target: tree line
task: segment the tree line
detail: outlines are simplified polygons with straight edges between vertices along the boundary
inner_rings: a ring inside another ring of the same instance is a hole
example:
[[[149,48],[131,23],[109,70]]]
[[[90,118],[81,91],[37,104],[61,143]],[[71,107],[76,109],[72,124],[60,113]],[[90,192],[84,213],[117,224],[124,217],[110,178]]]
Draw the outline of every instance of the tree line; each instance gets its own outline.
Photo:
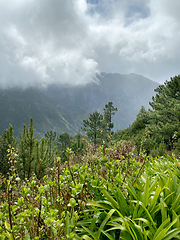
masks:
[[[31,117],[30,121],[29,126],[23,125],[23,131],[19,133],[19,137],[15,138],[13,134],[13,128],[11,124],[9,126],[0,137],[0,173],[6,177],[12,164],[9,160],[10,159],[9,154],[14,154],[14,164],[16,168],[21,179],[29,179],[33,173],[40,178],[42,173],[43,175],[46,169],[52,167],[54,163],[54,160],[57,156],[61,158],[62,162],[67,161],[66,149],[70,148],[77,156],[85,154],[85,145],[86,141],[90,141],[94,146],[103,142],[108,142],[108,136],[112,134],[112,130],[114,126],[112,118],[117,110],[118,109],[114,107],[112,102],[108,102],[110,103],[106,104],[102,114],[96,111],[90,115],[89,119],[83,121],[83,125],[82,129],[86,135],[82,135],[80,132],[74,136],[71,136],[67,133],[65,133],[58,135],[54,132],[50,131],[45,133],[44,137],[39,140],[39,134],[35,136],[35,130],[33,126],[33,120]]]
[[[180,152],[180,75],[170,78],[170,81],[165,81],[164,84],[158,86],[155,90],[156,95],[152,97],[152,101],[148,104],[152,107],[147,110],[142,106],[135,120],[130,127],[120,131],[116,132],[113,136],[114,140],[118,140],[120,139],[133,141],[136,145],[139,152],[142,151],[146,152],[146,154],[151,154],[152,156],[161,155],[168,151],[173,151],[175,154]]]
[[[176,154],[180,153],[180,76],[175,76],[155,89],[156,94],[150,103],[151,108],[147,110],[142,106],[134,122],[127,128],[114,133],[113,130],[114,124],[112,120],[117,110],[118,109],[114,107],[112,102],[107,103],[103,110],[103,114],[97,111],[90,114],[89,118],[83,121],[82,131],[85,134],[79,133],[74,136],[70,136],[67,132],[59,135],[51,131],[47,132],[43,138],[39,140],[35,133],[33,126],[33,119],[30,120],[29,126],[24,125],[23,130],[16,139],[13,135],[13,128],[11,124],[0,137],[0,171],[5,177],[7,174],[11,165],[7,154],[7,150],[17,152],[16,165],[20,178],[29,178],[34,173],[38,176],[48,168],[46,167],[51,167],[56,156],[60,156],[63,162],[67,160],[66,150],[69,146],[75,155],[79,157],[86,153],[86,141],[90,142],[94,146],[102,144],[107,146],[116,142],[123,140],[130,141],[136,146],[138,153],[145,153],[152,156],[162,155],[168,152],[172,152]]]

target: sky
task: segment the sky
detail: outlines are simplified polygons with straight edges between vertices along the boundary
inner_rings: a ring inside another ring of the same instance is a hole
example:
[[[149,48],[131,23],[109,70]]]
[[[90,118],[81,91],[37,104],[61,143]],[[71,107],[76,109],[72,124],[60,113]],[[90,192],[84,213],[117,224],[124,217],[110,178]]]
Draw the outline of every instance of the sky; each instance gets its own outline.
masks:
[[[91,81],[96,81],[96,76],[102,72],[126,74],[133,73],[139,74],[151,79],[162,84],[170,78],[180,74],[180,0],[63,0],[0,0],[0,88],[19,86],[24,88],[30,86],[46,86],[52,83],[63,83],[75,85],[80,84],[85,84]]]

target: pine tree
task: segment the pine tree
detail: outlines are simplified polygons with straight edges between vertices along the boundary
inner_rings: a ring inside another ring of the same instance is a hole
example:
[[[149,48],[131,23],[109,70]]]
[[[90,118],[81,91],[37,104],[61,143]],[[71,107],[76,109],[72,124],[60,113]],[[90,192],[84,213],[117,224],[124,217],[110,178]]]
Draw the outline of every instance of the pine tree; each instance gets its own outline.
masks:
[[[71,145],[71,140],[72,140],[70,135],[67,133],[62,133],[64,134],[60,134],[57,138],[56,141],[58,153],[60,157],[61,157],[63,161],[66,161],[66,157],[65,152],[68,146],[69,148]]]
[[[113,105],[113,102],[108,102],[110,103],[106,104],[104,110],[103,108],[104,112],[104,121],[106,128],[107,131],[110,132],[111,132],[114,126],[114,123],[112,122],[112,118],[115,114],[116,111],[118,111],[117,108],[116,109]]]
[[[49,141],[49,156],[50,158],[55,149],[53,148],[55,148],[56,136],[56,132],[52,132],[52,130],[49,132],[45,133],[45,139],[46,137]]]
[[[81,128],[85,133],[86,131],[86,133],[89,138],[94,144],[95,145],[97,144],[98,140],[100,137],[100,130],[102,129],[103,125],[102,121],[103,119],[103,115],[100,113],[96,111],[94,113],[90,114],[90,115],[89,119],[85,120],[83,120],[83,125],[85,126]]]
[[[16,145],[15,138],[14,139],[13,132],[14,132],[13,129],[12,125],[10,124],[8,129],[4,130],[4,132],[2,136],[0,138],[0,173],[2,173],[6,178],[8,171],[9,173],[10,164],[7,156],[8,152],[7,151],[10,147],[14,147],[15,149]]]
[[[177,132],[177,140],[180,136],[180,83],[180,75],[176,76],[169,81],[167,81],[162,85],[160,85],[156,90],[155,88],[156,96],[152,98],[152,102],[149,103],[153,110],[151,110],[151,119],[149,127],[151,134],[156,138],[159,143],[164,139],[165,143],[169,146],[169,150],[172,146],[172,142],[174,133]]]
[[[23,178],[27,178],[29,179],[31,175],[34,170],[33,163],[35,160],[35,155],[34,150],[36,146],[37,143],[36,140],[38,138],[39,134],[35,137],[34,134],[35,129],[33,127],[33,121],[31,117],[29,127],[29,129],[25,124],[23,128],[23,133],[19,133],[19,139],[17,139],[18,143],[18,169],[19,175],[23,177]]]
[[[40,141],[36,139],[36,144],[34,153],[35,153],[34,171],[34,172],[39,180],[45,173],[45,171],[47,167],[51,167],[53,165],[54,157],[53,159],[54,155],[53,154],[49,155],[50,144],[50,140],[49,140],[46,138],[42,138]]]

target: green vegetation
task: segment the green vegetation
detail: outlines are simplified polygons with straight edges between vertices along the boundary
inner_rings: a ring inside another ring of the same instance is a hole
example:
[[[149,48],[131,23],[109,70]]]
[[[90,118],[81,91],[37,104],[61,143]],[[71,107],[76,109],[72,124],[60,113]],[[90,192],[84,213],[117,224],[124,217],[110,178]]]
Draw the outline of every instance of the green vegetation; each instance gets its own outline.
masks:
[[[159,155],[164,155],[165,152],[170,151],[175,153],[179,153],[180,133],[180,96],[180,76],[176,76],[169,81],[166,81],[164,84],[155,89],[156,96],[152,98],[152,102],[150,102],[151,109],[147,110],[142,106],[139,113],[136,118],[136,119],[129,128],[123,130],[115,133],[113,137],[114,140],[119,139],[130,140],[135,142],[139,152],[144,150],[147,154],[151,154],[153,156]]]
[[[18,156],[13,148],[8,149],[8,155],[11,166],[11,173],[9,177],[1,180],[3,185],[0,202],[0,235],[1,239],[84,239],[92,240],[97,239],[141,239],[179,239],[180,229],[179,209],[180,197],[180,174],[179,163],[175,157],[168,156],[154,159],[150,158],[145,155],[137,155],[135,147],[128,142],[121,142],[110,148],[100,147],[93,155],[93,148],[90,144],[86,146],[86,153],[80,158],[68,148],[66,151],[67,160],[65,164],[61,164],[60,158],[56,158],[53,167],[48,169],[48,173],[43,176],[40,169],[40,180],[35,174],[28,179],[23,180],[18,177],[16,167]]]
[[[104,112],[104,124],[106,128],[106,132],[107,131],[110,133],[112,130],[114,126],[114,123],[112,122],[112,118],[115,114],[116,110],[117,111],[119,110],[113,106],[113,102],[109,102],[109,103],[105,105]]]
[[[39,138],[42,138],[46,132],[56,132],[57,136],[65,132],[71,135],[75,135],[82,126],[83,120],[88,118],[89,114],[97,110],[103,112],[103,108],[108,101],[112,101],[119,110],[113,118],[113,122],[115,125],[115,130],[119,129],[123,129],[129,126],[134,120],[142,104],[148,107],[148,103],[154,93],[154,89],[158,86],[158,83],[152,81],[142,76],[134,74],[125,75],[117,74],[103,73],[97,76],[97,80],[85,85],[80,85],[74,86],[63,84],[65,85],[50,85],[46,88],[29,88],[25,89],[17,88],[0,89],[0,135],[2,135],[5,129],[9,127],[9,122],[13,126],[14,132],[14,136],[18,137],[22,129],[23,124],[28,125],[31,117],[33,118],[35,131],[36,136],[39,132],[40,134]]]
[[[66,133],[59,135],[52,131],[47,132],[44,137],[39,140],[35,133],[32,117],[28,126],[24,125],[23,131],[16,140],[13,136],[13,129],[11,125],[0,138],[0,172],[0,239],[4,240],[55,239],[88,240],[159,240],[180,239],[180,171],[179,152],[180,148],[179,117],[180,75],[156,89],[157,94],[150,103],[153,109],[147,110],[142,106],[133,124],[127,129],[113,133],[113,126],[112,117],[117,110],[111,101],[105,105],[104,115],[96,111],[90,115],[89,119],[83,121],[84,125],[85,136],[79,133],[73,137]]]
[[[82,127],[82,129],[92,141],[94,144],[95,146],[97,142],[98,137],[100,140],[100,132],[102,127],[103,127],[102,123],[103,117],[103,115],[96,111],[94,113],[90,114],[90,115],[89,119],[85,120],[83,120],[83,123],[84,127]]]

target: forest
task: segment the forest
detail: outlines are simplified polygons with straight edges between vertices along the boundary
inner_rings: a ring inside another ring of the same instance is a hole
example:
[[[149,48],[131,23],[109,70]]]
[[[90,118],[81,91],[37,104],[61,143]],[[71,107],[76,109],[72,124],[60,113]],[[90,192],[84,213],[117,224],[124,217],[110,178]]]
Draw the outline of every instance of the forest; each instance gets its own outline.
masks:
[[[150,103],[150,110],[142,106],[134,122],[127,129],[113,132],[113,117],[118,110],[110,101],[104,106],[103,114],[97,111],[91,113],[88,119],[83,120],[83,126],[75,136],[70,136],[67,132],[57,136],[56,132],[48,131],[41,140],[35,133],[32,117],[28,126],[24,125],[18,137],[14,138],[13,129],[11,123],[0,137],[0,240],[7,240],[51,239],[104,240],[108,239],[113,240],[157,240],[180,239],[180,162],[179,158],[180,146],[180,76],[176,76],[155,89],[156,94]]]

